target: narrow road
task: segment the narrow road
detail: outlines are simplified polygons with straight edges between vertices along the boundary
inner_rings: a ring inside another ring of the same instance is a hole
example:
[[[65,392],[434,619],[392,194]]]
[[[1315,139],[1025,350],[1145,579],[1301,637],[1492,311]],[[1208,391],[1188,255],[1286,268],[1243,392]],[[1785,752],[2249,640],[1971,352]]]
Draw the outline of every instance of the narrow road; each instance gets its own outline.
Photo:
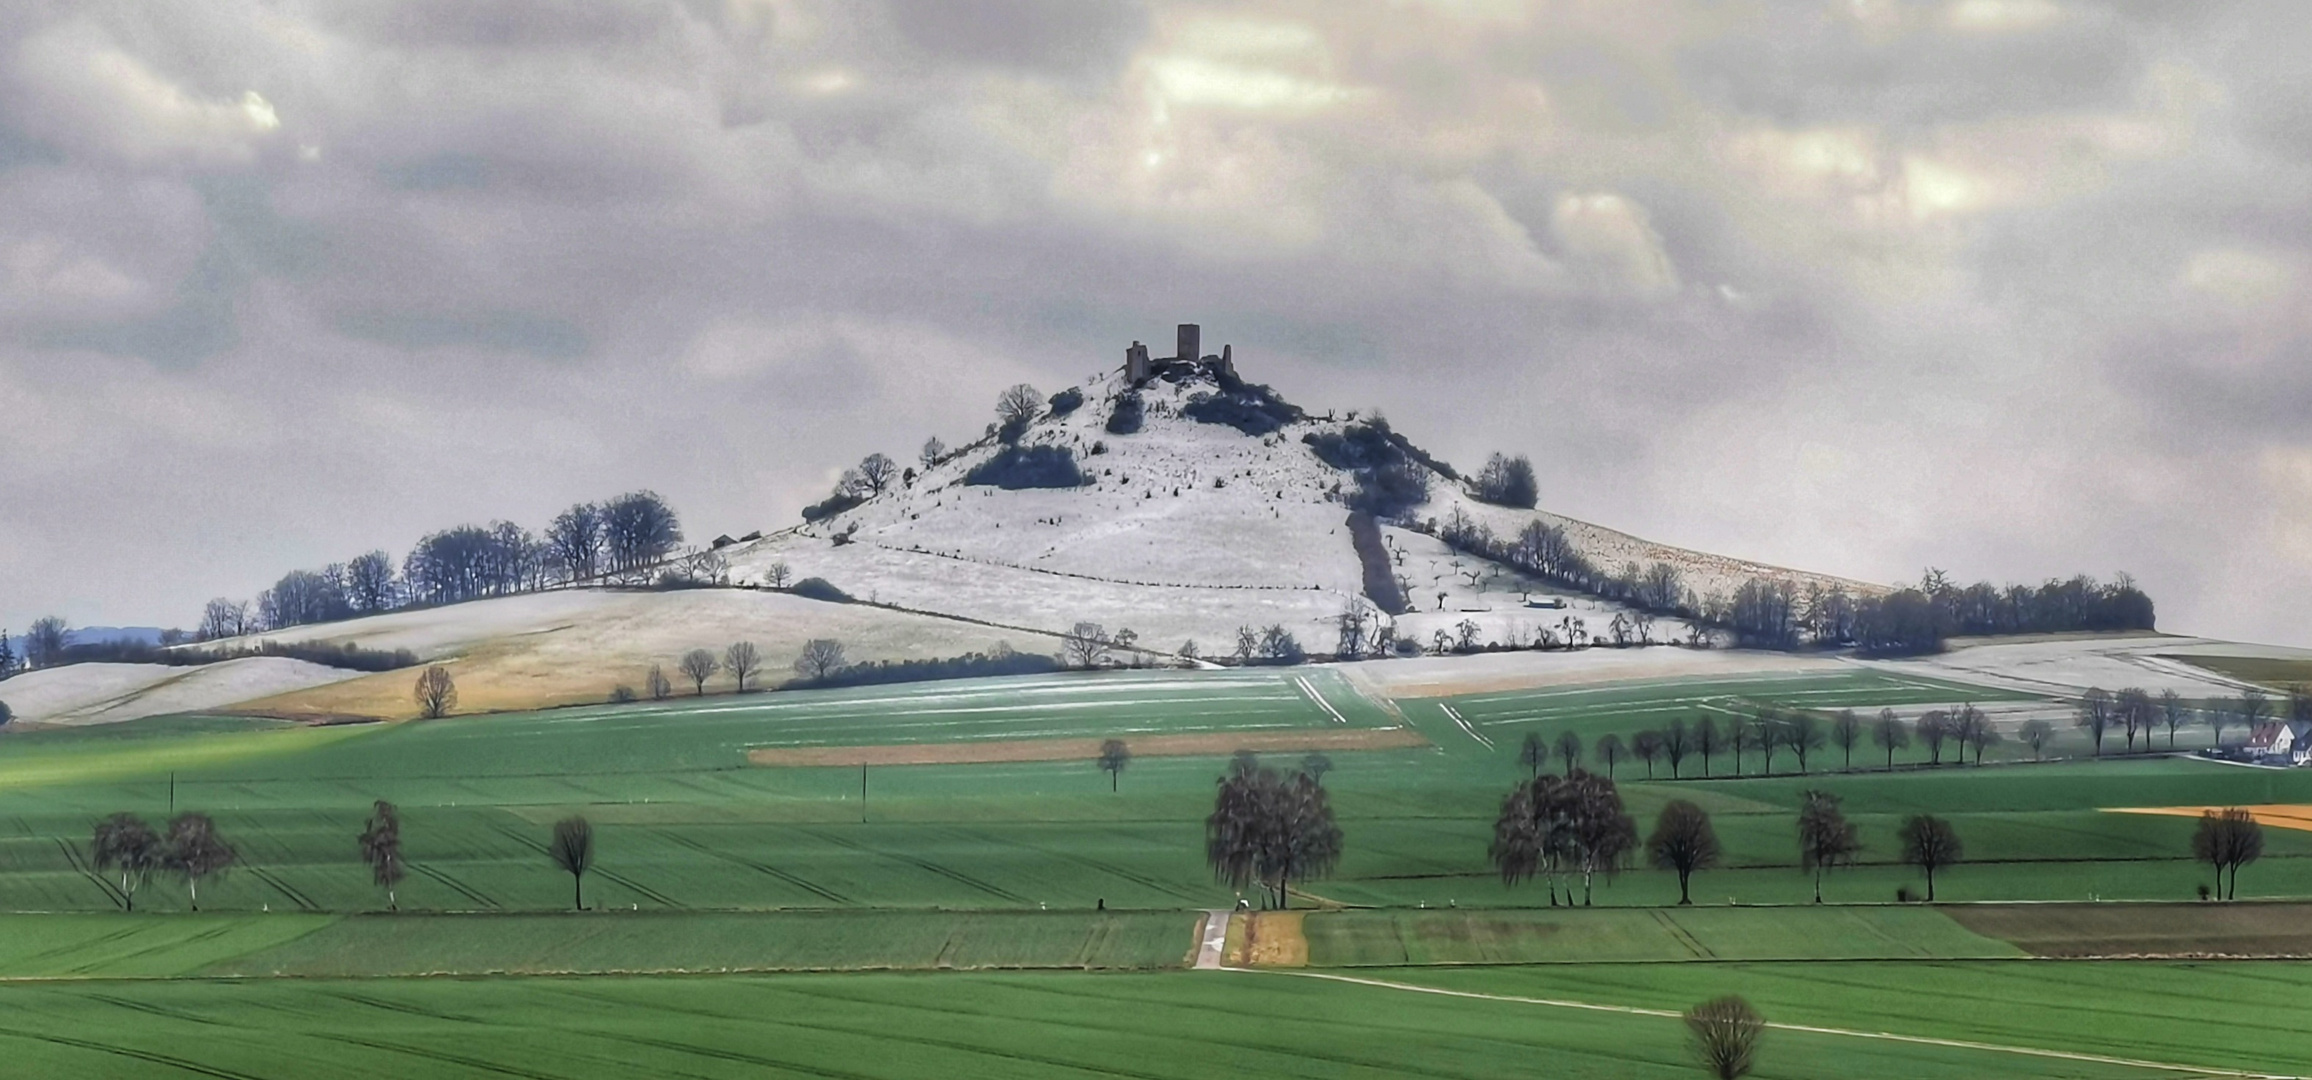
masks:
[[[1209,909],[1205,913],[1204,929],[1194,966],[1198,970],[1221,970],[1225,949],[1225,939],[1233,913],[1230,909]]]

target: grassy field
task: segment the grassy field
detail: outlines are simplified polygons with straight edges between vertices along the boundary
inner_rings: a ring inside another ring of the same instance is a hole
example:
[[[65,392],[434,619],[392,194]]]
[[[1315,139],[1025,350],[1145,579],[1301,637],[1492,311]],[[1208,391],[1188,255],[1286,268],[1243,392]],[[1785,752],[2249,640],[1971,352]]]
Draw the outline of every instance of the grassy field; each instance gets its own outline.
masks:
[[[2186,655],[2172,658],[2234,678],[2257,683],[2282,691],[2297,685],[2312,685],[2312,660],[2257,657],[2234,657]]]
[[[286,980],[12,985],[0,988],[0,1031],[14,1068],[27,1075],[277,1078],[494,1077],[569,1080],[615,1077],[1074,1078],[1093,1076],[1167,1080],[1229,1075],[1673,1080],[1694,1077],[1675,1018],[1553,1008],[1274,975],[1177,973],[1121,975],[1016,974],[826,975],[465,980]],[[1938,967],[1928,988],[1918,968],[1860,965],[1716,966],[1647,965],[1596,969],[1410,969],[1388,975],[1486,992],[1587,992],[1609,1002],[1683,1004],[1714,987],[1755,985],[1772,1019],[1845,1014],[1838,1003],[1856,1001],[1855,1019],[1922,1032],[2027,1037],[2031,1042],[2194,1054],[2194,1063],[2262,1061],[2306,1060],[2281,992],[2304,989],[2303,976],[2248,966],[2188,970],[2152,985],[2089,969],[2032,970],[2013,965]],[[1771,1031],[1756,1076],[1768,1080],[2009,1077],[2132,1080],[2171,1073],[1970,1048],[1900,1043],[1838,1034]]]
[[[2069,972],[2100,971],[2111,1015],[2149,1012],[2167,992],[2264,999],[2298,991],[2296,968],[2271,965],[2047,965],[2026,955],[2293,950],[2301,908],[2138,905],[1927,908],[1883,904],[1919,876],[1893,858],[1901,815],[1929,809],[1957,822],[1970,858],[1938,879],[1945,900],[2187,899],[2208,873],[2189,859],[2189,818],[2106,813],[2122,807],[2312,803],[2312,775],[2160,759],[1835,773],[1669,781],[1621,767],[1622,795],[1643,829],[1670,798],[1690,798],[1713,812],[1727,864],[1695,878],[1696,908],[1672,910],[1674,878],[1636,867],[1597,880],[1594,909],[1549,908],[1542,886],[1503,887],[1484,859],[1498,800],[1525,772],[1514,754],[1523,731],[1630,732],[1669,716],[1760,703],[1829,708],[1995,700],[1988,692],[1869,672],[1654,683],[1392,703],[1369,699],[1332,671],[1301,669],[1051,677],[729,697],[401,724],[310,728],[223,717],[8,735],[0,757],[0,913],[0,934],[0,1036],[31,1074],[274,1076],[1198,1076],[1253,1071],[1312,1076],[1465,1076],[1690,1076],[1676,1021],[1640,1013],[1588,1012],[1266,974],[1183,973],[1202,909],[1234,902],[1202,862],[1203,820],[1224,755],[1135,759],[1115,793],[1089,760],[881,766],[860,768],[749,766],[750,750],[1172,736],[1207,738],[1411,726],[1426,746],[1336,753],[1327,779],[1347,842],[1340,868],[1303,897],[1356,906],[1300,918],[1305,970],[1643,1009],[1677,1008],[1735,986],[1778,1019],[2041,1046],[2141,1046],[2141,1057],[2222,1065],[2230,1027],[2176,1040],[2078,1012]],[[173,803],[213,814],[243,859],[188,915],[180,883],[160,877],[137,894],[137,917],[85,862],[90,825],[119,809],[162,819]],[[1815,1033],[1779,1032],[1761,1077],[2146,1076],[2131,1067]],[[1866,844],[1861,864],[1829,875],[1822,909],[1795,864],[1794,809],[1810,787],[1841,794]],[[373,799],[401,804],[410,874],[389,917],[353,843]],[[2269,830],[2264,858],[2241,874],[2242,896],[2312,896],[2312,834]],[[567,914],[571,883],[543,854],[551,823],[579,812],[597,826],[587,914]],[[1933,1002],[1930,1016],[1901,1014],[1907,996]],[[2279,1022],[2247,1009],[2237,1025]]]

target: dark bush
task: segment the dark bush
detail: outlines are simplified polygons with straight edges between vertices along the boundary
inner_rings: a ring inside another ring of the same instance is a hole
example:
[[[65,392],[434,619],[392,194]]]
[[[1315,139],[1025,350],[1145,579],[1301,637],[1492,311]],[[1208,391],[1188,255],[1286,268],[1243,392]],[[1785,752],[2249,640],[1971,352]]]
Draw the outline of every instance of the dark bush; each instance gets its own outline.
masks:
[[[790,689],[838,687],[982,677],[1050,673],[1063,669],[1053,656],[1004,651],[995,654],[971,653],[962,656],[927,660],[884,661],[851,665],[836,670],[821,678],[798,680],[785,684]]]
[[[829,518],[860,505],[865,501],[862,496],[852,493],[838,491],[821,502],[805,507],[801,514],[806,522],[815,522]]]
[[[1080,407],[1085,400],[1079,388],[1068,388],[1051,396],[1048,401],[1048,415],[1055,417],[1068,415]]]
[[[380,672],[416,666],[419,661],[415,654],[407,649],[388,651],[366,649],[351,643],[300,642],[286,643],[266,639],[253,647],[164,649],[146,642],[116,641],[70,646],[54,661],[56,666],[83,663],[127,663],[190,667],[255,656],[288,658],[346,670]]]
[[[1513,508],[1532,509],[1538,500],[1538,487],[1535,472],[1529,458],[1523,455],[1511,457],[1495,452],[1490,457],[1473,484],[1473,495],[1481,501]]]
[[[797,582],[787,590],[792,594],[815,600],[838,603],[853,603],[853,597],[824,579],[816,576],[803,579]]]
[[[1192,396],[1182,410],[1183,415],[1198,422],[1231,426],[1247,435],[1262,436],[1275,432],[1285,425],[1306,418],[1300,409],[1285,402],[1266,386],[1245,385],[1236,390],[1220,393],[1203,392]]]
[[[1040,488],[1066,488],[1080,486],[1087,482],[1070,451],[1062,447],[1042,446],[1024,448],[1010,446],[971,469],[963,480],[966,485],[995,486],[1009,490]]]
[[[1428,473],[1412,462],[1400,462],[1357,473],[1358,486],[1348,499],[1350,507],[1383,519],[1396,519],[1429,499]]]
[[[1122,435],[1136,433],[1142,429],[1144,418],[1144,403],[1137,391],[1125,393],[1119,397],[1106,423],[1105,430],[1110,433]]]

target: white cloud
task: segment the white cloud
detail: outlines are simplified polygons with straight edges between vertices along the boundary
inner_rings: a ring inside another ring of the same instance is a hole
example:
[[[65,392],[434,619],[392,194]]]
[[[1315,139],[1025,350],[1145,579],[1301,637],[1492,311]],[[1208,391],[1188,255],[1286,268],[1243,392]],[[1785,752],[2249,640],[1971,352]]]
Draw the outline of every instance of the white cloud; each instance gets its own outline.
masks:
[[[26,129],[69,146],[142,164],[182,161],[203,166],[243,164],[253,160],[263,139],[282,125],[274,106],[255,89],[212,97],[193,92],[164,77],[91,24],[64,24],[19,43],[10,68],[17,86],[10,96],[15,120]]]

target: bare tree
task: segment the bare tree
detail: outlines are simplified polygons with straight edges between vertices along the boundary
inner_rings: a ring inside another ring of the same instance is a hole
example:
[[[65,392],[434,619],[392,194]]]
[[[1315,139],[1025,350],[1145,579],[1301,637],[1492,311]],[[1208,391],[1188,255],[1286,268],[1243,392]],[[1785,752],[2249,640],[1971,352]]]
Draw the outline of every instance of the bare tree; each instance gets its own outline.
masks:
[[[919,462],[927,471],[945,460],[948,448],[938,437],[934,436],[927,439],[919,453]]]
[[[2095,755],[2100,756],[2105,734],[2115,719],[2116,705],[2111,694],[2098,686],[2086,691],[2076,708],[2074,726],[2089,730],[2093,741]]]
[[[1102,743],[1097,761],[1098,768],[1111,776],[1111,785],[1112,793],[1119,790],[1120,775],[1129,765],[1132,755],[1126,741],[1116,738],[1109,738]]]
[[[1708,1074],[1716,1080],[1736,1080],[1749,1074],[1755,1065],[1757,1052],[1765,1029],[1765,1022],[1754,1009],[1740,997],[1730,996],[1699,1004],[1683,1016],[1691,1037],[1694,1052]]]
[[[1863,737],[1863,722],[1853,709],[1842,709],[1833,719],[1830,729],[1830,740],[1841,749],[1844,757],[1842,768],[1848,771],[1852,770],[1852,753]]]
[[[1673,718],[1662,730],[1662,750],[1672,769],[1674,779],[1679,778],[1683,761],[1693,746],[1685,722],[1681,719]]]
[[[1711,763],[1713,755],[1722,745],[1719,730],[1714,719],[1706,713],[1698,717],[1692,731],[1692,745],[1702,764],[1702,775],[1707,779],[1711,774]]]
[[[1892,708],[1883,708],[1872,728],[1872,737],[1874,744],[1885,750],[1887,770],[1892,770],[1892,758],[1896,750],[1906,748],[1910,745],[1910,734],[1908,728]]]
[[[1599,737],[1593,749],[1596,760],[1608,767],[1608,780],[1613,779],[1618,762],[1626,756],[1626,748],[1620,736],[1613,733],[1608,733]]]
[[[1651,729],[1638,732],[1631,741],[1631,753],[1646,764],[1648,780],[1653,779],[1655,762],[1664,754],[1664,738],[1660,732]]]
[[[60,617],[47,616],[33,622],[24,639],[25,660],[29,668],[44,668],[60,662],[66,649],[69,630],[67,622]]]
[[[1821,724],[1812,713],[1801,710],[1793,713],[1782,727],[1783,742],[1798,759],[1802,776],[1808,772],[1810,752],[1822,748],[1825,743],[1825,732]]]
[[[573,583],[588,581],[598,576],[605,543],[603,508],[592,503],[579,503],[558,515],[546,528],[545,540],[552,559],[561,569],[565,579]]]
[[[458,694],[453,677],[445,666],[436,665],[428,667],[418,678],[412,693],[422,719],[440,719],[450,714],[457,704]]]
[[[836,639],[814,639],[807,642],[794,664],[794,669],[801,678],[814,681],[822,680],[846,665],[843,646]]]
[[[1570,730],[1562,732],[1555,741],[1554,746],[1555,755],[1563,762],[1567,778],[1571,778],[1580,760],[1583,747],[1582,741],[1578,734]]]
[[[2197,860],[2211,864],[2217,873],[2217,895],[2219,899],[2236,899],[2237,872],[2240,867],[2259,858],[2263,848],[2262,827],[2246,809],[2234,807],[2221,810],[2208,810],[2203,813],[2193,840],[2194,855]],[[2230,885],[2226,887],[2226,871],[2230,872]]]
[[[1916,732],[1919,739],[1928,749],[1930,754],[1930,764],[1939,766],[1942,749],[1953,733],[1950,714],[1944,710],[1931,710],[1921,715],[1916,724]]]
[[[2032,749],[2034,761],[2041,760],[2045,746],[2053,739],[2055,732],[2053,724],[2042,718],[2033,718],[2025,722],[2019,729],[2019,739]]]
[[[2135,753],[2135,741],[2140,728],[2148,748],[2152,729],[2157,721],[2157,708],[2148,692],[2138,686],[2121,689],[2114,697],[2113,708],[2117,719],[2123,728],[2126,742],[2126,753]]]
[[[775,589],[784,589],[790,581],[792,576],[791,568],[784,560],[772,562],[766,569],[764,575],[766,583]]]
[[[1925,872],[1927,883],[1927,900],[1930,904],[1936,900],[1935,874],[1940,869],[1960,862],[1963,857],[1963,845],[1951,823],[1941,818],[1924,814],[1907,817],[1897,832],[1903,862],[1920,867]]]
[[[2251,688],[2241,693],[2234,711],[2234,717],[2242,728],[2251,735],[2274,715],[2274,707],[2270,698],[2262,689]]]
[[[1810,790],[1804,793],[1798,825],[1802,869],[1814,875],[1814,903],[1822,903],[1821,885],[1824,872],[1848,862],[1861,850],[1857,829],[1843,817],[1840,797],[1824,791]]]
[[[869,495],[882,495],[899,477],[899,465],[883,453],[873,453],[861,461],[857,469]]]
[[[92,837],[90,863],[98,873],[119,872],[120,888],[125,910],[133,912],[134,895],[155,869],[161,866],[163,851],[162,839],[141,819],[131,813],[115,813],[97,824]]]
[[[250,631],[250,604],[245,601],[236,601],[225,598],[211,599],[205,606],[201,621],[195,633],[200,640],[209,641],[243,636]]]
[[[2171,688],[2161,691],[2157,702],[2160,713],[2160,718],[2166,729],[2169,750],[2173,752],[2178,729],[2189,721],[2191,713],[2178,693]]]
[[[396,887],[405,874],[401,851],[400,829],[397,806],[390,802],[378,799],[373,806],[373,812],[358,840],[363,858],[372,869],[374,883],[388,892],[389,910],[398,910]]]
[[[1333,771],[1334,765],[1331,759],[1323,753],[1311,752],[1303,757],[1300,768],[1303,773],[1320,783],[1329,772]]]
[[[1012,386],[999,395],[996,410],[1002,429],[1014,437],[1041,414],[1046,398],[1031,385],[1023,383]]]
[[[1723,853],[1707,813],[1690,801],[1678,799],[1667,803],[1658,818],[1656,827],[1645,843],[1648,861],[1657,868],[1674,870],[1678,875],[1681,893],[1680,905],[1690,905],[1689,881],[1693,872],[1718,865]]]
[[[672,686],[661,665],[653,664],[647,673],[645,687],[652,700],[657,701],[667,700],[672,695]]]
[[[548,853],[555,865],[573,877],[574,909],[583,911],[582,892],[582,879],[593,863],[593,835],[590,823],[582,816],[571,816],[558,821],[554,826]]]
[[[342,590],[347,602],[354,612],[361,614],[374,614],[386,611],[394,606],[396,573],[392,557],[386,551],[374,550],[356,557],[346,565]]]
[[[726,649],[723,659],[723,665],[735,677],[738,693],[746,692],[748,679],[760,668],[760,653],[755,643],[744,641],[732,644]]]
[[[188,812],[171,819],[163,842],[163,865],[183,879],[187,885],[191,910],[198,912],[198,885],[204,879],[224,873],[237,861],[237,851],[220,836],[213,820],[207,814]]]
[[[1519,749],[1519,763],[1529,769],[1529,776],[1537,776],[1547,766],[1550,756],[1549,745],[1537,731],[1529,731],[1524,736]]]
[[[678,669],[694,682],[694,696],[703,696],[704,683],[720,671],[721,665],[713,653],[706,649],[698,648],[685,653],[679,660]]]
[[[1075,624],[1062,638],[1061,660],[1066,666],[1087,669],[1103,665],[1108,659],[1114,644],[1103,626],[1095,622],[1083,621]]]

